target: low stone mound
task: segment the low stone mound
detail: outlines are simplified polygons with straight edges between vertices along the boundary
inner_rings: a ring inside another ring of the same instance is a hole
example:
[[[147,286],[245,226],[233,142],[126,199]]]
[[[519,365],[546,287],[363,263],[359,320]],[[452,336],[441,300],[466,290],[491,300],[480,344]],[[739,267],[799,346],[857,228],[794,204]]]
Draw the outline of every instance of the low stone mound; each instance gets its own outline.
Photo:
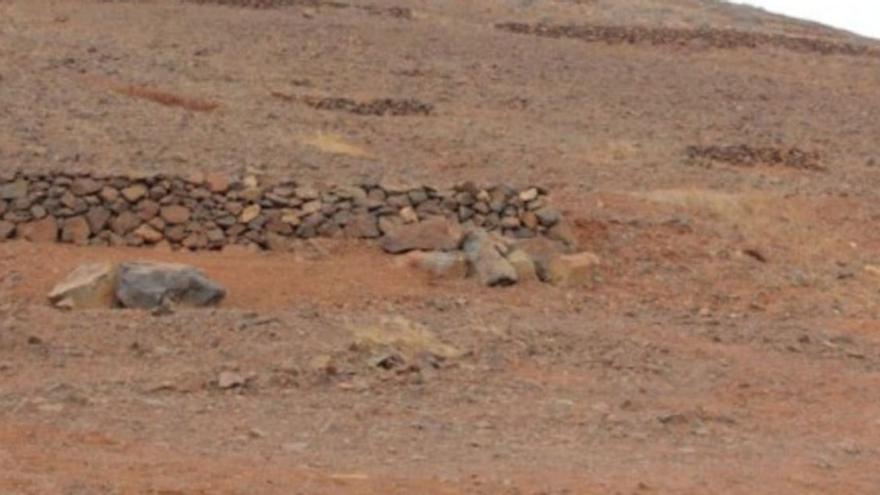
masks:
[[[0,177],[0,240],[14,238],[40,242],[62,242],[80,245],[125,246],[164,245],[192,250],[219,249],[232,245],[246,245],[260,248],[285,250],[291,240],[318,237],[381,238],[393,233],[399,237],[406,226],[444,219],[455,222],[465,231],[477,228],[519,239],[550,235],[561,221],[561,213],[549,206],[547,191],[540,187],[515,188],[507,185],[480,187],[468,182],[448,189],[423,186],[406,187],[377,183],[315,187],[290,180],[260,181],[256,176],[234,177],[210,174],[185,177],[169,175],[122,176],[116,175],[20,172]],[[397,251],[432,248],[410,238],[412,246],[398,245]],[[389,248],[393,248],[391,240],[381,241]]]

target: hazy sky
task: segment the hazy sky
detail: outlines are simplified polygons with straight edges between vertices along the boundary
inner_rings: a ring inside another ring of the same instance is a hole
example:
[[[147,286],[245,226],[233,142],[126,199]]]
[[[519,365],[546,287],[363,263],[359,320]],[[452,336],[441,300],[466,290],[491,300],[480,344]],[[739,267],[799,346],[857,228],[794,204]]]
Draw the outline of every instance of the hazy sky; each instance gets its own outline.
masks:
[[[730,0],[736,3],[742,3],[761,7],[769,11],[820,22],[826,24],[876,38],[880,38],[880,0]]]

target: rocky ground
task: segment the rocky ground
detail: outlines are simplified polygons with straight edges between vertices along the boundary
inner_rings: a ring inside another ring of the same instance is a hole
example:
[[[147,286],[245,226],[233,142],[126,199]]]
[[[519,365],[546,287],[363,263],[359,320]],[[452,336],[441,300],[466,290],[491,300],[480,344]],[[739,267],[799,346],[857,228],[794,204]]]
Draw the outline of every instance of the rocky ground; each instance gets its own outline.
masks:
[[[382,180],[424,184],[542,185],[570,223],[578,245],[602,260],[590,278],[576,287],[527,282],[490,290],[474,279],[437,279],[386,253],[373,240],[316,238],[297,244],[293,252],[205,251],[34,243],[18,240],[0,243],[0,492],[32,494],[350,493],[619,494],[872,494],[880,491],[880,404],[875,397],[880,381],[880,237],[876,232],[880,65],[877,42],[747,9],[695,0],[429,2],[345,1],[229,2],[0,0],[0,166],[5,174],[17,169],[115,174],[263,174],[315,183],[356,184]],[[214,309],[58,311],[45,299],[52,286],[82,262],[173,261],[196,266],[227,289],[227,297]]]

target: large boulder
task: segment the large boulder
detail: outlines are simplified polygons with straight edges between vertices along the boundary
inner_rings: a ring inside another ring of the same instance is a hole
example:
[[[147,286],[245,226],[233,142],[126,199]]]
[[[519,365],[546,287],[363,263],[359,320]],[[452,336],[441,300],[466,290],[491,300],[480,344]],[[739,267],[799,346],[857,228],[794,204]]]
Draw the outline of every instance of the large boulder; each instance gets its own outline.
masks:
[[[380,241],[381,248],[390,253],[397,254],[415,250],[431,251],[435,250],[444,251],[450,251],[458,249],[463,237],[463,232],[457,221],[437,216],[433,216],[416,223],[401,225],[392,225],[386,226],[385,234]]]
[[[81,265],[54,287],[48,296],[51,303],[57,307],[68,309],[89,309],[110,308],[116,305],[115,291],[118,272],[114,263],[102,262]]]
[[[116,296],[122,305],[129,308],[151,309],[159,307],[168,302],[186,306],[207,306],[216,304],[224,298],[226,293],[225,289],[215,282],[209,279],[198,269],[186,265],[146,262],[128,262],[120,265]]]
[[[518,280],[517,270],[505,257],[510,247],[505,240],[482,229],[478,229],[469,233],[463,244],[463,250],[468,261],[481,283],[489,287],[514,285]]]

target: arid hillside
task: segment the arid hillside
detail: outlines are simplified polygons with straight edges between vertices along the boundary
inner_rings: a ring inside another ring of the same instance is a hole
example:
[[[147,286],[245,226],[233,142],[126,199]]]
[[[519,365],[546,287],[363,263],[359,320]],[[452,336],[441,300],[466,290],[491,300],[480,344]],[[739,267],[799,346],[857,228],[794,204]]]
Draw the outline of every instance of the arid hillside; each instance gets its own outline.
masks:
[[[0,0],[0,179],[20,172],[127,176],[229,174],[313,184],[316,188],[356,184],[417,184],[439,189],[465,183],[540,188],[563,214],[579,249],[596,254],[602,262],[587,282],[571,287],[529,282],[506,288],[484,287],[471,278],[437,279],[402,264],[371,241],[321,236],[278,249],[182,249],[35,243],[16,237],[0,243],[0,493],[29,494],[774,494],[880,494],[880,230],[880,42],[747,8],[704,0]],[[82,262],[140,260],[187,262],[223,284],[229,296],[213,309],[59,311],[45,299],[52,286]],[[0,196],[0,218],[31,210],[30,202]]]

